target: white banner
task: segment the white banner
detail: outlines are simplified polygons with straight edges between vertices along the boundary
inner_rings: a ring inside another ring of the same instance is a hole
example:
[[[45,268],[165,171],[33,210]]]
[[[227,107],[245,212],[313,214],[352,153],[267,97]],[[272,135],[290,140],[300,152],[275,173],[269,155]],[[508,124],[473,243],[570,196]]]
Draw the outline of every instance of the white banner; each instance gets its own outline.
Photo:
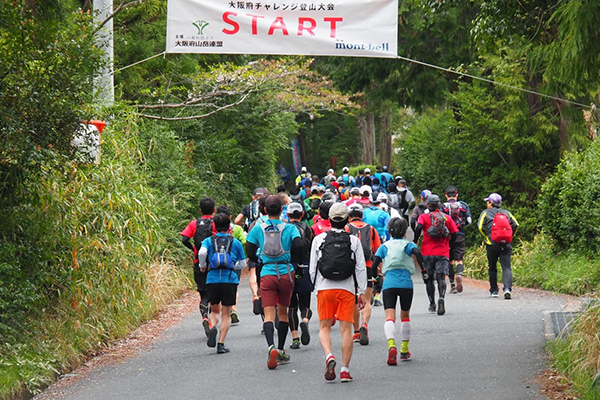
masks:
[[[299,0],[239,1],[225,0],[168,0],[167,33],[166,52],[172,53],[272,54],[277,55],[318,55],[376,57],[397,57],[397,32],[398,10],[397,0],[334,0],[321,3]]]

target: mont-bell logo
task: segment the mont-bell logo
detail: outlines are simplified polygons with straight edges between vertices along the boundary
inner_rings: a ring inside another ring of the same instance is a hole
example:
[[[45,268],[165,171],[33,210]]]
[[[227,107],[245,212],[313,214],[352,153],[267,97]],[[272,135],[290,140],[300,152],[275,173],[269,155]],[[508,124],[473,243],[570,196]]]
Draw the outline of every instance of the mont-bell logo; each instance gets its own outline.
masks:
[[[198,35],[202,35],[203,33],[204,28],[208,26],[210,24],[206,21],[202,20],[198,20],[192,23],[198,30]]]

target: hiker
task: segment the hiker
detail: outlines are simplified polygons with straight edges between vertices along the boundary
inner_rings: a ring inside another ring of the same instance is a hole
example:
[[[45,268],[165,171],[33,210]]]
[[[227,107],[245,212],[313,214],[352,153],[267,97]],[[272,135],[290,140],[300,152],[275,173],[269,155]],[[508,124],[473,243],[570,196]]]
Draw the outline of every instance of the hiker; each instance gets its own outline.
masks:
[[[511,244],[514,233],[518,226],[518,222],[510,212],[501,208],[502,200],[501,194],[493,193],[483,200],[487,201],[487,209],[481,212],[478,222],[478,227],[480,232],[484,237],[488,262],[488,268],[490,288],[490,297],[497,298],[499,291],[497,280],[497,264],[500,260],[502,271],[503,289],[504,299],[510,300],[512,297],[512,277],[511,262],[512,248]]]

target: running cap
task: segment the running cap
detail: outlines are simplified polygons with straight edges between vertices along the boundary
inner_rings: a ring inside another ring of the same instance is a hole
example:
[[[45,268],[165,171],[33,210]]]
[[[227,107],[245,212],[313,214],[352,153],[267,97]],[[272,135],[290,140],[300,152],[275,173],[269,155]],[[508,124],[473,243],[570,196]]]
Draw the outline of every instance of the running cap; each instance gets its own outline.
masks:
[[[347,167],[343,167],[342,171],[343,173],[347,173],[349,172],[349,168]]]
[[[370,194],[372,193],[372,189],[371,186],[367,185],[364,185],[360,187],[360,193],[363,194],[367,193]]]
[[[426,189],[421,192],[420,196],[425,200],[431,195],[431,191],[427,189]]]
[[[333,174],[334,172],[334,170],[333,169],[329,169],[327,172],[329,175],[330,173]]]
[[[302,166],[301,171],[302,173],[306,173],[307,172],[307,168],[306,166]]]
[[[311,193],[315,193],[315,194],[319,192],[319,188],[318,185],[313,185],[311,188]]]
[[[383,202],[388,200],[388,198],[387,194],[386,194],[382,192],[383,193],[379,193],[379,195],[377,197],[378,201]]]
[[[305,211],[304,210],[301,204],[297,202],[293,202],[289,204],[287,208],[287,214],[289,215],[296,214],[300,214]]]
[[[262,188],[255,188],[253,192],[253,196],[261,195],[261,196],[265,194],[264,189]]]
[[[358,187],[353,187],[351,188],[349,193],[353,195],[358,195],[362,192],[360,192],[360,188]]]
[[[387,172],[388,170],[388,166],[384,165],[382,168],[384,172]]]
[[[328,191],[322,195],[321,200],[323,202],[335,202],[336,200],[336,195],[332,192]]]
[[[365,167],[364,172],[366,175],[367,173],[370,174],[371,172],[370,168],[366,168]]]
[[[362,216],[364,209],[362,205],[360,203],[356,202],[348,206],[348,209],[349,215],[354,216]]]
[[[488,201],[489,201],[495,204],[500,204],[502,201],[502,197],[500,194],[496,193],[493,193],[483,200]]]
[[[325,186],[321,184],[318,185],[318,190],[319,192],[323,192],[323,194],[326,190]]]
[[[438,195],[434,194],[431,194],[427,197],[426,202],[428,204],[435,204],[440,203],[440,198]]]
[[[348,217],[348,207],[343,203],[334,203],[329,210],[329,219],[332,221],[337,222],[341,222],[347,219]]]
[[[381,203],[379,196],[375,196],[375,198],[371,192],[369,199],[370,197],[370,202],[373,204],[377,204]]]

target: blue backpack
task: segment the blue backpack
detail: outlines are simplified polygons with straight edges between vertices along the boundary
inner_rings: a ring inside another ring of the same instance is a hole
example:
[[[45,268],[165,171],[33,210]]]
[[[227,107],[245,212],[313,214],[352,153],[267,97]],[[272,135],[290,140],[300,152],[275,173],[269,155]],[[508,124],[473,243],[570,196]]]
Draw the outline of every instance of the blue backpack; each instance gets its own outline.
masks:
[[[210,259],[209,264],[209,269],[227,269],[234,270],[234,264],[230,253],[233,241],[233,237],[230,235],[225,236],[213,235],[211,239],[213,247],[213,253]]]

